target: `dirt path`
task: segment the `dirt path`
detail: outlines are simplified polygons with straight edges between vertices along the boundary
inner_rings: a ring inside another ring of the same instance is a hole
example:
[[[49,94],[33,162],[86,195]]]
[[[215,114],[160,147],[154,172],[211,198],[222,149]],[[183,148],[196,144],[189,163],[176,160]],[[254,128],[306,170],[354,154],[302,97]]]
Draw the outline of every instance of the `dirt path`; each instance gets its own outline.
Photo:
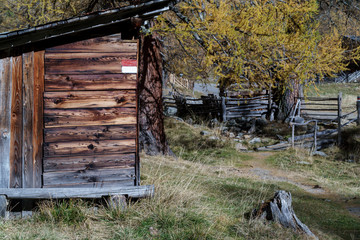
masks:
[[[276,168],[266,163],[266,159],[276,153],[268,152],[257,152],[250,154],[253,156],[253,160],[247,161],[245,166],[241,168],[235,168],[229,169],[232,173],[240,176],[252,179],[261,180],[267,182],[271,181],[276,182],[285,182],[296,186],[308,193],[324,199],[327,201],[333,201],[338,203],[351,214],[357,217],[360,217],[360,203],[359,199],[346,199],[338,194],[334,193],[327,189],[322,187],[315,183],[311,183],[310,179],[311,175],[294,171],[288,171]]]

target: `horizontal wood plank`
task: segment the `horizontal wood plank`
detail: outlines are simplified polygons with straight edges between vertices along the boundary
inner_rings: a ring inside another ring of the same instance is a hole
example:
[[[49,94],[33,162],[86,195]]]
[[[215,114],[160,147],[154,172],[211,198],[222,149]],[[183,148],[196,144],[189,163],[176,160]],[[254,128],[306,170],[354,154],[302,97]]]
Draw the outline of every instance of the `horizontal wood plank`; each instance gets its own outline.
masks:
[[[109,53],[118,52],[122,53],[133,52],[137,52],[137,41],[122,41],[120,34],[116,34],[116,35],[94,38],[86,40],[76,42],[62,45],[46,49],[46,52],[104,52],[111,52]]]
[[[64,109],[87,108],[112,107],[136,107],[136,95],[135,90],[121,90],[117,91],[83,91],[61,92],[44,92],[44,102],[45,108],[59,108]]]
[[[62,172],[52,172],[44,173],[43,176],[44,186],[49,185],[65,184],[88,183],[94,182],[113,181],[134,180],[135,176],[135,168],[129,168],[127,169],[113,169],[91,170],[80,171]]]
[[[136,108],[101,108],[99,109],[45,109],[44,114],[45,128],[50,127],[65,127],[74,126],[109,125],[132,124],[136,124]]]
[[[92,182],[83,183],[69,184],[64,184],[48,185],[44,185],[43,188],[69,188],[99,188],[118,187],[128,187],[135,186],[134,181],[133,179],[126,179],[128,180],[116,181],[112,181]]]
[[[137,60],[137,56],[136,53],[45,53],[45,74],[79,74],[83,73],[90,74],[99,74],[118,73],[122,73],[122,69],[121,60]]]
[[[136,90],[136,81],[137,77],[136,74],[103,74],[101,75],[91,74],[89,75],[45,75],[45,91],[64,91],[87,90],[111,90],[132,89]]]
[[[127,168],[134,167],[135,161],[135,153],[129,153],[127,154],[103,155],[80,156],[74,157],[75,156],[67,157],[62,157],[44,158],[44,172],[65,171],[93,170],[96,169],[108,168],[112,167],[119,168]]]
[[[135,152],[135,139],[124,139],[122,140],[105,140],[100,142],[96,141],[88,141],[72,142],[50,143],[46,143],[44,147],[44,157],[79,155],[107,154],[116,153],[126,153]]]
[[[91,140],[95,141],[110,140],[116,140],[123,139],[136,138],[136,125],[134,124],[132,125],[119,125],[105,126],[84,126],[86,127],[78,126],[74,127],[52,128],[46,128],[44,132],[44,138],[47,143],[59,142],[80,141]]]
[[[70,198],[101,198],[101,197],[119,194],[123,195],[127,195],[133,198],[145,197],[149,197],[153,195],[154,191],[154,185],[144,185],[142,186],[136,186],[126,187],[122,186],[116,187],[90,188],[75,188],[71,189],[65,188],[31,188],[27,189],[15,188],[12,189],[8,188],[0,188],[0,195],[6,195],[10,199],[47,199]]]

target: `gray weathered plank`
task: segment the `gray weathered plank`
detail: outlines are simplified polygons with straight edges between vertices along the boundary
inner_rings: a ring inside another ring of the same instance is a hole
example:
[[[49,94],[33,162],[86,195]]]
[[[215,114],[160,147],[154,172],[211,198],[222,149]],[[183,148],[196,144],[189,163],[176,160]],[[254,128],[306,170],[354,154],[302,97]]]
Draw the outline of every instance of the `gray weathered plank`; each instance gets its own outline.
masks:
[[[119,187],[90,188],[44,188],[22,189],[18,189],[0,188],[0,195],[6,195],[10,199],[47,199],[70,198],[99,198],[110,195],[119,194],[127,195],[132,198],[147,197],[153,196],[154,190],[154,185],[143,185],[145,186]]]
[[[0,121],[0,187],[4,188],[8,188],[10,185],[10,145],[11,111],[11,90],[12,82],[11,73],[12,75],[11,66],[11,58],[6,58],[4,59],[0,59]]]
[[[114,168],[109,169],[93,170],[76,171],[62,172],[48,172],[43,174],[43,180],[44,186],[48,185],[71,184],[95,182],[118,181],[135,180],[135,170],[132,166],[131,168],[118,168],[120,169]]]
[[[60,157],[44,158],[43,163],[44,161],[44,172],[65,171],[78,171],[90,169],[96,169],[116,167],[119,168],[123,167],[126,168],[134,167],[135,161],[135,153],[125,153],[123,154],[101,155],[80,156]]]
[[[128,187],[135,186],[134,181],[133,179],[126,179],[128,180],[116,181],[112,181],[92,182],[81,183],[71,184],[64,184],[48,185],[42,186],[45,188],[95,188],[114,187]]]
[[[22,167],[23,165],[22,174],[22,187],[26,188],[29,187],[34,187],[34,178],[33,145],[33,118],[34,96],[34,61],[33,51],[28,53],[24,53],[22,57],[23,59],[23,123],[23,148],[22,150],[23,154]]]

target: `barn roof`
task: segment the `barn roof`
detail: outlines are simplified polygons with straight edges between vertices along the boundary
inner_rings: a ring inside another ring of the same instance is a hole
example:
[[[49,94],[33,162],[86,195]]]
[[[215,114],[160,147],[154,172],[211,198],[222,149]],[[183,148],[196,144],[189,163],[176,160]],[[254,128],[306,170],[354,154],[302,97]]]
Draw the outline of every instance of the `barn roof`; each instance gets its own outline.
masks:
[[[26,29],[18,30],[10,32],[0,33],[0,51],[11,48],[18,47],[23,45],[35,43],[41,41],[71,34],[81,31],[95,29],[127,21],[134,17],[137,17],[145,20],[153,17],[169,9],[170,6],[176,2],[176,0],[152,0],[137,5],[133,5],[121,8],[95,12],[82,16],[72,18],[53,22]]]

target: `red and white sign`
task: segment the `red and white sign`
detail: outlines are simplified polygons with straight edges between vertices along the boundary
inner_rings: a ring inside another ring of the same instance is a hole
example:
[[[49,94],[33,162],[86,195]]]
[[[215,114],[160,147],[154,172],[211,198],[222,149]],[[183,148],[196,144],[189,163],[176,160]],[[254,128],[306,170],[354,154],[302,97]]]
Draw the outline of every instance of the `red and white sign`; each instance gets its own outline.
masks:
[[[123,73],[137,73],[137,60],[133,60],[125,59],[126,60],[121,60],[122,72]]]

